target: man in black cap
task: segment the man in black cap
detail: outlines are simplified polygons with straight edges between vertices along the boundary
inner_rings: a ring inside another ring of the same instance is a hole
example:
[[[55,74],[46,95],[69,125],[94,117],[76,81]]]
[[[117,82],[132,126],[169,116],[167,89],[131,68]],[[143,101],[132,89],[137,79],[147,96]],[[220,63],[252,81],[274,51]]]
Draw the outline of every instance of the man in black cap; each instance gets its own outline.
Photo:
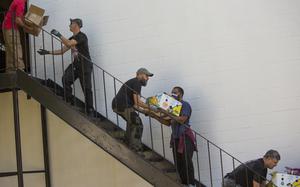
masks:
[[[39,49],[38,53],[41,55],[53,54],[54,55],[61,55],[70,49],[72,55],[73,63],[69,65],[65,71],[63,76],[62,81],[66,94],[66,100],[71,103],[72,99],[72,90],[71,86],[75,81],[78,77],[79,78],[85,97],[85,101],[86,107],[85,109],[87,113],[93,113],[93,99],[91,78],[91,74],[93,69],[93,65],[91,61],[88,44],[88,39],[86,35],[81,30],[83,24],[81,19],[77,18],[75,19],[70,19],[70,31],[74,34],[68,39],[61,35],[61,33],[54,29],[50,33],[54,35],[61,39],[61,40],[64,45],[62,49],[53,51],[43,50],[45,49]]]
[[[121,87],[117,94],[114,98],[112,102],[112,107],[113,111],[120,115],[127,123],[125,139],[131,148],[136,151],[142,151],[143,149],[141,140],[143,131],[143,126],[142,121],[138,114],[135,110],[147,114],[149,111],[149,106],[142,101],[140,96],[141,94],[141,90],[142,86],[146,86],[149,78],[154,75],[144,68],[140,68],[136,73],[136,77],[129,80]]]

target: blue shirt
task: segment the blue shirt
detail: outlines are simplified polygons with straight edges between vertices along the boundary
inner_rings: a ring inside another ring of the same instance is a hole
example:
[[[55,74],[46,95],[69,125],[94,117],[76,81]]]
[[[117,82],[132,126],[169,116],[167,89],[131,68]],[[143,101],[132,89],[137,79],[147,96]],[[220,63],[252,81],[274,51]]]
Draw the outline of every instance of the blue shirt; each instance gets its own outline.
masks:
[[[192,110],[191,105],[187,102],[182,100],[181,103],[182,103],[182,107],[181,111],[180,116],[187,116],[188,118],[184,124],[181,124],[173,120],[172,120],[171,124],[172,130],[172,138],[177,139],[184,133],[186,127],[184,126],[189,125],[187,126],[191,125],[189,123],[192,112]]]

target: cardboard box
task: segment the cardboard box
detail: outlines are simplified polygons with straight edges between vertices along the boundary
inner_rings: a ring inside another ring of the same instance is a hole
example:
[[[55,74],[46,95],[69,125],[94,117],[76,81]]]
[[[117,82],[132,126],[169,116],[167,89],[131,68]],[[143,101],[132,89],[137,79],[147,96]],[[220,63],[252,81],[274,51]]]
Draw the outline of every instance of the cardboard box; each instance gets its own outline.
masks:
[[[273,184],[274,184],[278,187],[284,187],[297,186],[295,185],[299,184],[300,178],[300,176],[287,174],[285,173],[275,173],[272,178],[272,180]]]
[[[41,31],[41,28],[47,24],[49,16],[44,16],[45,10],[41,8],[34,5],[30,5],[28,12],[26,13],[24,21],[26,25],[32,27],[33,29],[34,30],[30,31],[26,29],[24,29],[25,31],[26,32],[35,36],[38,36]]]
[[[182,108],[182,103],[179,101],[170,96],[165,93],[164,93],[151,97],[150,96],[147,100],[147,103],[151,105],[155,106],[161,109],[166,111],[171,114],[177,116],[179,116]]]

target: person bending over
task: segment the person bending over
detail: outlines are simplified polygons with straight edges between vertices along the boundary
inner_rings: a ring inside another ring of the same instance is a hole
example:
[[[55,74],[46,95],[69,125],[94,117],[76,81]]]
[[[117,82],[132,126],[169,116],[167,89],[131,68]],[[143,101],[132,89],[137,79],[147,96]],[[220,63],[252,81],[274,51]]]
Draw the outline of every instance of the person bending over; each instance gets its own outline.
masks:
[[[279,153],[275,150],[268,150],[262,158],[257,159],[250,161],[249,161],[244,164],[239,165],[238,167],[224,177],[224,187],[263,187],[266,185],[267,169],[273,169],[278,163],[280,159],[280,157]]]

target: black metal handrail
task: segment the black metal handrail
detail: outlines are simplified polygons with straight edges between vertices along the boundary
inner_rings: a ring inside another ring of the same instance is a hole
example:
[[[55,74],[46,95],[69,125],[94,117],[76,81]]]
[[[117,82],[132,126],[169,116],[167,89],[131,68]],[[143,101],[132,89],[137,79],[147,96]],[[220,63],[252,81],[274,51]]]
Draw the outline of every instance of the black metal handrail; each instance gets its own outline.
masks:
[[[256,173],[254,171],[238,159],[214,143],[204,136],[194,130],[192,130],[196,138],[197,147],[199,151],[196,154],[196,162],[194,158],[194,166],[197,166],[196,169],[197,176],[194,177],[199,181],[205,182],[209,186],[214,186],[215,180],[220,181],[223,186],[224,182],[223,179],[226,167],[228,171],[229,166],[225,164],[225,156],[228,157],[231,163],[232,169],[236,169],[236,163],[244,165],[250,171]],[[65,84],[64,80],[60,83],[57,78],[58,77],[57,72],[57,58],[53,55],[51,56],[52,66],[50,69],[47,63],[47,59],[44,55],[42,58],[42,67],[39,69],[37,50],[37,41],[40,41],[42,49],[47,49],[45,40],[46,36],[51,37],[49,42],[52,52],[55,48],[55,41],[59,43],[56,46],[62,50],[63,48],[63,44],[60,39],[54,36],[49,32],[42,28],[41,28],[41,37],[31,36],[31,45],[26,47],[30,47],[32,52],[30,64],[31,68],[31,76],[35,78],[42,78],[47,86],[50,86],[48,79],[52,78],[54,82],[53,87],[54,93],[62,96],[64,100],[67,100]],[[112,90],[113,95],[116,96],[117,90],[117,82],[122,86],[126,86],[131,91],[135,92],[135,91],[119,79],[101,67],[94,63],[88,58],[79,53],[79,57],[92,65],[92,71],[91,78],[93,93],[93,100],[95,110],[94,117],[98,117],[99,112],[109,119],[108,104],[107,80],[106,76],[112,79],[113,83]],[[165,142],[164,126],[160,122],[160,129],[161,139],[162,153],[154,147],[154,139],[152,118],[148,117],[149,122],[150,144],[151,149],[158,153],[162,156],[167,159],[167,154],[168,150],[166,149]],[[204,173],[209,176],[204,177],[201,175],[203,171],[200,167],[202,167],[200,155],[201,153],[206,154],[207,158],[208,169],[204,169]],[[74,83],[72,91],[75,107],[78,103],[78,98],[79,98],[76,85]],[[64,74],[65,68],[65,56],[63,53],[60,58],[61,62],[61,78]],[[97,84],[97,80],[101,78],[102,79],[103,95],[97,93],[100,89],[96,90]],[[98,108],[98,103],[102,95],[104,98],[104,107],[102,113],[100,108]],[[72,68],[73,79],[74,77],[74,70],[73,57],[68,58],[72,63],[68,66]],[[86,87],[84,79],[86,78],[83,73],[83,93],[86,94]],[[218,177],[214,177],[216,174],[216,166],[213,165],[219,162],[218,167],[219,173]],[[199,148],[201,141],[206,144],[205,149]],[[116,114],[116,122],[119,127],[120,125],[119,116]],[[87,113],[87,103],[84,102],[84,112]],[[214,155],[212,155],[212,148],[217,149]],[[63,90],[59,90],[58,85],[62,85]],[[214,159],[212,158],[218,154],[218,159]],[[143,99],[147,98],[141,95]],[[96,79],[96,73],[98,76]],[[49,76],[47,75],[53,73]]]

